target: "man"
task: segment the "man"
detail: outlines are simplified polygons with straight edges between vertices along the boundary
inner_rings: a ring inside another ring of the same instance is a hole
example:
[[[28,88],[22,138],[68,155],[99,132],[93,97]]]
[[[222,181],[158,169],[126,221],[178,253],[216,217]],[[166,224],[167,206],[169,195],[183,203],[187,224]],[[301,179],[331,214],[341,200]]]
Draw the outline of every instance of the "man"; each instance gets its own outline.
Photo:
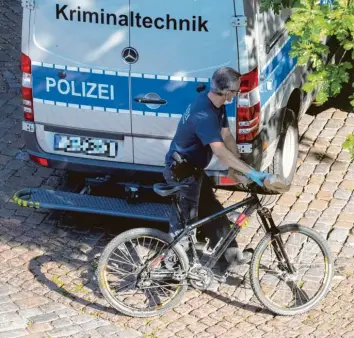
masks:
[[[198,217],[198,212],[201,189],[203,190],[203,205],[208,205],[202,210],[203,216],[207,216],[204,209],[210,214],[223,207],[218,203],[212,190],[212,186],[203,170],[208,166],[214,154],[230,168],[242,173],[251,180],[260,185],[268,175],[254,170],[241,160],[235,139],[230,131],[226,113],[225,104],[232,103],[240,88],[240,74],[232,68],[224,67],[219,69],[213,74],[210,91],[200,94],[194,102],[190,104],[180,121],[175,135],[171,143],[170,148],[166,156],[164,175],[167,184],[180,183],[188,184],[189,188],[180,191],[178,199],[184,219],[190,222]],[[250,252],[241,253],[235,242],[225,253],[225,257],[229,264],[229,269],[238,264],[249,262],[252,256]],[[211,243],[214,247],[219,238],[229,230],[229,222],[226,216],[222,221],[216,220],[213,228],[217,236],[212,236]],[[169,234],[176,236],[182,229],[177,217],[176,206],[172,206]],[[173,153],[176,153],[190,165],[198,169],[198,175],[177,164],[174,158]],[[212,230],[209,226],[209,235]]]

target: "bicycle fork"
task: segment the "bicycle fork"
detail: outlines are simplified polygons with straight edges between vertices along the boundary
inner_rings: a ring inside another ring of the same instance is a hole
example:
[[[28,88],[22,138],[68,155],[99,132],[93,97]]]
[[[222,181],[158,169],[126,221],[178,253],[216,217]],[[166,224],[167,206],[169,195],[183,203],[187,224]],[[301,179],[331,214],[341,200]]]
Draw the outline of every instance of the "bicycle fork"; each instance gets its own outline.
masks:
[[[257,211],[261,219],[266,232],[267,233],[271,233],[272,238],[275,240],[271,242],[276,256],[279,262],[285,261],[290,273],[295,273],[296,270],[291,262],[287,253],[284,246],[284,243],[280,235],[280,231],[275,224],[270,212],[268,208],[263,208]]]

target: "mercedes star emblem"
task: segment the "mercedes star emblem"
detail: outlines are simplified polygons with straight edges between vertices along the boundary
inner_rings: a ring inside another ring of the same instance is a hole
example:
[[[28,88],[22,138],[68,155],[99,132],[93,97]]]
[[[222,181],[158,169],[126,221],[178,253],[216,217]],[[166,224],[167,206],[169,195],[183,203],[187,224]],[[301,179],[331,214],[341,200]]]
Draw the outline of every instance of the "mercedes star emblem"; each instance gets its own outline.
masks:
[[[122,52],[122,57],[124,61],[128,64],[133,64],[137,62],[139,58],[139,54],[138,54],[137,50],[131,47],[126,47]]]

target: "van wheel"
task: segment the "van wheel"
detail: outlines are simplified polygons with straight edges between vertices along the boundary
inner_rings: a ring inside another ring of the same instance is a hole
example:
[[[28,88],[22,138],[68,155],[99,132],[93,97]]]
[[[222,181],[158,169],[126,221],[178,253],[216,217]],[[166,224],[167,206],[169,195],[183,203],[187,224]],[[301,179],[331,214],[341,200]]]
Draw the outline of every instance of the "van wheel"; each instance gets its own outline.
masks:
[[[294,177],[297,165],[298,152],[299,146],[299,139],[298,122],[296,117],[293,111],[287,108],[286,114],[291,117],[286,119],[283,124],[282,131],[276,151],[274,156],[273,161],[268,170],[271,174],[275,174],[280,176],[280,178],[290,183]]]

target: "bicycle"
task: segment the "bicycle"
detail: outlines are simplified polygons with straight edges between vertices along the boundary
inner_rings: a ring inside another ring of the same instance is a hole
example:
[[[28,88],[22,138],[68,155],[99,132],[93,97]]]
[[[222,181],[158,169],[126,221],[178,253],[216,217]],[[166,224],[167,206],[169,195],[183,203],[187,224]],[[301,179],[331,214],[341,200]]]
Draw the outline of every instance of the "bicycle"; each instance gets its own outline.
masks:
[[[249,272],[251,286],[255,295],[263,306],[275,314],[288,316],[305,313],[319,304],[329,290],[333,276],[334,262],[327,242],[314,230],[295,223],[278,227],[274,223],[270,210],[263,206],[256,193],[252,193],[242,201],[234,204],[217,213],[187,225],[182,218],[176,195],[183,185],[154,184],[154,191],[162,197],[171,196],[176,203],[180,219],[185,229],[174,239],[168,234],[152,228],[138,228],[127,231],[114,238],[105,248],[99,260],[97,271],[97,278],[100,289],[104,297],[115,309],[124,314],[135,317],[150,317],[163,314],[179,304],[189,285],[200,290],[206,290],[212,283],[214,276],[212,269],[230,244],[245,226],[250,217],[256,209],[266,234],[254,250]],[[244,208],[230,228],[229,232],[208,254],[206,264],[201,264],[193,239],[193,231],[211,221],[242,208]],[[189,238],[192,258],[190,260],[180,243],[185,237]],[[298,236],[301,241],[291,241]],[[297,261],[304,258],[304,262]]]

